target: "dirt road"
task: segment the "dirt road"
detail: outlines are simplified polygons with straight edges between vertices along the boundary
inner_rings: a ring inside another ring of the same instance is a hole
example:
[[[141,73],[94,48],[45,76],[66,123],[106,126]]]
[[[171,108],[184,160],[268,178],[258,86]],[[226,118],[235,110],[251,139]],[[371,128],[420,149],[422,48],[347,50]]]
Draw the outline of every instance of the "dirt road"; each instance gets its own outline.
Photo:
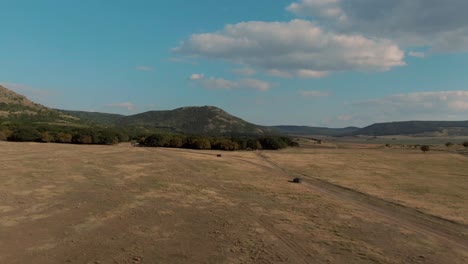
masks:
[[[262,152],[258,152],[258,157],[266,163],[282,173],[285,177],[291,179],[295,177],[305,177],[306,181],[304,184],[312,189],[316,190],[339,199],[344,203],[348,203],[362,209],[371,211],[401,226],[419,233],[438,238],[443,240],[455,247],[464,250],[468,249],[468,226],[463,224],[427,214],[420,211],[387,201],[341,186],[303,174],[300,174],[288,171],[269,159],[266,154]]]

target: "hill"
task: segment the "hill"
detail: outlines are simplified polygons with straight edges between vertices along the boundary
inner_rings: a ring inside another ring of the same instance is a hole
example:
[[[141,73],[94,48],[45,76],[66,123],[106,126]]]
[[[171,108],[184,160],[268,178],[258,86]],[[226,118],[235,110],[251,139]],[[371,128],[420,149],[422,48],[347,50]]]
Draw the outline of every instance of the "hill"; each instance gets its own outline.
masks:
[[[271,132],[271,129],[259,126],[245,121],[237,117],[231,115],[219,108],[212,106],[203,106],[201,107],[184,107],[166,111],[151,111],[139,114],[123,117],[116,120],[116,125],[123,127],[148,127],[166,130],[173,132],[188,134],[220,135],[225,134],[240,134],[259,135]]]
[[[108,113],[92,112],[83,111],[61,110],[57,109],[57,111],[59,111],[68,115],[73,116],[78,118],[84,122],[95,124],[106,125],[115,125],[117,121],[121,118],[125,117],[124,115]]]
[[[60,111],[55,110],[36,103],[30,100],[24,96],[16,93],[0,85],[0,121],[5,122],[5,121],[28,122],[42,122],[65,123],[75,123],[80,120],[77,117],[66,114]]]
[[[300,126],[274,126],[270,127],[281,133],[292,135],[311,135],[334,136],[342,136],[349,135],[361,129],[357,127],[335,128],[318,127]]]
[[[425,134],[431,136],[443,135],[456,136],[461,136],[468,135],[468,121],[406,121],[404,122],[400,122],[380,123],[374,124],[356,131],[352,134],[359,135],[384,136],[385,135],[408,135]]]

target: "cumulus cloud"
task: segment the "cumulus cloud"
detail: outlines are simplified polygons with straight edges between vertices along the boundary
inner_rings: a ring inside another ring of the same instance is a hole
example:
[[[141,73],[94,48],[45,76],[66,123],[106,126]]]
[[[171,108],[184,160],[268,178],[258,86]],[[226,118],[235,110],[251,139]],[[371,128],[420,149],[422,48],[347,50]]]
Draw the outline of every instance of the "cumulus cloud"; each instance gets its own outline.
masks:
[[[437,92],[422,92],[403,94],[398,94],[376,99],[354,103],[349,105],[349,111],[355,118],[360,120],[362,124],[368,124],[378,122],[416,120],[468,120],[468,91],[439,91]]]
[[[468,52],[468,17],[465,12],[468,8],[468,1],[464,0],[339,0],[299,0],[288,6],[287,10],[298,15],[309,16],[330,27],[333,31],[344,32],[348,34],[362,34],[370,36],[389,38],[405,46],[431,46],[433,51],[446,52]]]
[[[197,58],[218,59],[262,69],[271,74],[284,77],[291,77],[316,78],[326,76],[329,72],[358,70],[359,71],[385,71],[397,66],[405,65],[404,60],[404,52],[394,43],[388,40],[379,38],[368,38],[358,34],[337,34],[325,31],[314,23],[304,20],[297,19],[289,22],[245,22],[226,26],[220,31],[211,33],[197,34],[190,36],[188,40],[181,42],[179,46],[173,49],[175,53]]]
[[[256,74],[256,70],[255,70],[251,68],[239,68],[231,70],[236,74],[246,76],[251,76],[255,74]]]
[[[306,91],[300,91],[300,95],[306,97],[325,97],[329,96],[329,94],[328,92],[313,90],[308,90]]]
[[[106,107],[115,108],[122,108],[127,110],[130,111],[134,110],[135,108],[134,104],[130,102],[123,102],[119,103],[114,103],[105,105]]]
[[[152,71],[155,69],[149,66],[137,66],[135,69],[139,71],[145,71],[147,72]]]
[[[204,75],[202,74],[193,73],[195,74],[191,74],[189,77],[189,80],[200,80],[204,78]]]
[[[222,90],[241,89],[251,89],[261,91],[265,91],[269,90],[273,85],[268,82],[264,81],[250,78],[237,80],[229,80],[222,78],[216,78],[214,77],[206,78],[202,75],[198,74],[196,76],[192,75],[189,79],[199,85],[207,89],[218,89]]]

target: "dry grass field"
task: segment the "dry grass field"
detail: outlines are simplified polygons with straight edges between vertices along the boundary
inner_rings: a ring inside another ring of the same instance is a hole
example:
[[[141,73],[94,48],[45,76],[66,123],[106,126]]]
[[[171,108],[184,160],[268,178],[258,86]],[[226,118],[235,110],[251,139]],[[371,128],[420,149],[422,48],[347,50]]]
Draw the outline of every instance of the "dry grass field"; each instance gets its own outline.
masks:
[[[79,146],[71,145],[0,142],[0,263],[468,263],[468,157],[446,152],[423,153],[415,150],[366,148],[362,146],[342,148],[304,148],[259,152],[223,152],[221,158],[215,157],[218,152],[175,149],[137,148],[129,145],[107,146]],[[299,175],[305,180],[302,184],[288,183],[290,179]]]

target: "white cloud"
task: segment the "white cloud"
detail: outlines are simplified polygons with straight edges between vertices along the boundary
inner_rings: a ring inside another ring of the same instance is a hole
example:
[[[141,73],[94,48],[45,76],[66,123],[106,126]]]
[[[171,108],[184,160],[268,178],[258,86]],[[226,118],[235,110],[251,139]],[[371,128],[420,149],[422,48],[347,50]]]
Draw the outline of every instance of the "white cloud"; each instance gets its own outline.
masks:
[[[293,3],[288,6],[287,10],[298,15],[310,15],[322,17],[333,18],[337,18],[340,20],[345,20],[346,17],[342,9],[338,5],[341,0],[301,0],[303,1]]]
[[[300,95],[304,96],[305,97],[325,97],[329,96],[329,94],[328,92],[313,90],[310,90],[306,91],[300,91]]]
[[[468,91],[439,91],[437,92],[419,92],[413,93],[392,95],[381,98],[354,103],[349,105],[349,113],[354,116],[354,120],[360,120],[362,125],[378,122],[418,120],[468,120]]]
[[[348,0],[299,0],[286,7],[291,12],[298,15],[309,16],[335,31],[350,34],[362,34],[368,36],[389,38],[404,46],[432,46],[432,51],[447,52],[468,52],[468,17],[465,12],[468,8],[468,1],[464,0]]]
[[[239,68],[237,69],[233,69],[232,71],[236,74],[246,76],[251,76],[255,74],[256,74],[256,70],[255,70],[251,68]]]
[[[215,59],[219,59],[262,69],[277,76],[290,77],[311,77],[315,78],[322,77],[330,72],[343,71],[385,71],[397,66],[405,65],[404,60],[404,52],[394,43],[388,40],[376,38],[368,38],[358,34],[338,34],[327,32],[312,22],[297,19],[289,22],[247,22],[230,25],[226,25],[223,30],[211,33],[193,35],[173,50],[176,53],[192,57]]]
[[[451,102],[450,101],[449,106],[453,109],[459,111],[468,111],[468,100],[464,101],[459,100]]]
[[[207,89],[219,89],[223,90],[240,89],[250,89],[262,91],[266,91],[270,89],[273,85],[268,82],[264,81],[250,78],[246,79],[234,80],[229,80],[222,78],[216,78],[214,77],[206,78],[202,75],[198,74],[196,77],[192,75],[189,79],[199,85]]]
[[[189,76],[189,80],[200,80],[204,78],[204,75],[202,74],[197,74],[195,73]]]
[[[412,57],[422,58],[425,58],[426,56],[427,55],[423,52],[415,52],[411,51],[407,54]]]
[[[135,109],[135,107],[133,103],[129,102],[123,102],[119,103],[114,103],[105,105],[106,107],[115,108],[123,108],[129,111],[131,111]]]
[[[303,78],[319,78],[327,76],[330,73],[327,71],[322,71],[304,70],[301,70],[297,71],[297,76]]]
[[[137,66],[135,69],[139,71],[144,71],[149,72],[154,70],[155,69],[149,66]]]

